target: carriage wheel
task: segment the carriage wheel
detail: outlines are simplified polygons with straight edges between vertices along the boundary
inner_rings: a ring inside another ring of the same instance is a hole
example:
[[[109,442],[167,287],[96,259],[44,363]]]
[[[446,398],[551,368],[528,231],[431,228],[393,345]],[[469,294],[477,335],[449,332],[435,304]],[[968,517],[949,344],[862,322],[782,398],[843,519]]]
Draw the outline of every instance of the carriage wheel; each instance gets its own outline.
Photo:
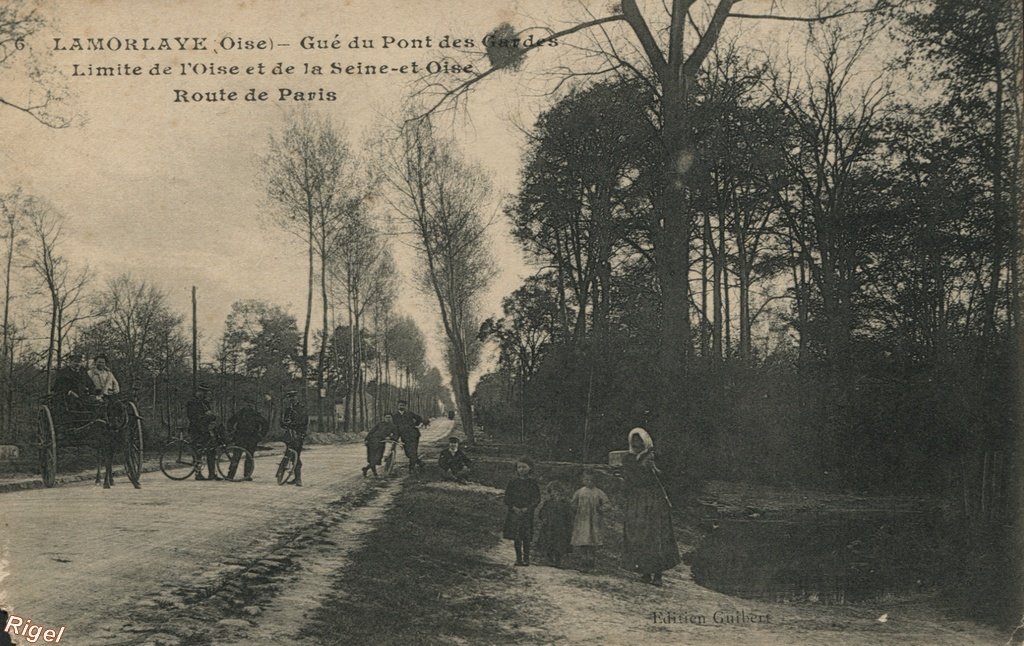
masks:
[[[42,480],[46,488],[50,488],[56,485],[56,436],[51,414],[48,407],[44,406],[39,409],[38,430],[38,438],[39,456]]]
[[[133,402],[129,402],[126,407],[127,417],[127,422],[124,432],[123,447],[125,468],[127,476],[134,486],[139,487],[143,457],[143,435],[141,419],[136,406]]]
[[[288,484],[294,481],[294,472],[298,456],[294,449],[286,449],[285,454],[277,470],[276,478],[279,485],[283,485]]]
[[[191,443],[185,439],[176,438],[169,441],[161,454],[159,460],[160,468],[164,475],[173,480],[184,480],[192,476],[196,471],[198,464],[196,453]]]
[[[255,466],[253,455],[245,448],[235,445],[229,445],[219,449],[217,457],[217,470],[220,477],[227,481],[238,482],[243,480],[245,476],[245,465],[250,462]]]

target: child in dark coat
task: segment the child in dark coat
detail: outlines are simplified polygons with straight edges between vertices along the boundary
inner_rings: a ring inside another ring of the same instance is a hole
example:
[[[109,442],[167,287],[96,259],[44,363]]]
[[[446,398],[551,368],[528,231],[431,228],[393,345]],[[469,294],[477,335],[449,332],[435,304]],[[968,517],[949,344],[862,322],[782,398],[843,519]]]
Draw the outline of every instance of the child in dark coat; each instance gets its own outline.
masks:
[[[573,512],[570,504],[566,498],[566,492],[563,486],[557,481],[551,481],[545,489],[545,499],[538,509],[538,517],[540,524],[538,532],[537,546],[546,556],[550,563],[556,567],[561,567],[561,557],[571,551],[570,543],[573,527]]]
[[[536,507],[540,501],[540,491],[537,482],[531,477],[532,463],[528,458],[520,458],[516,464],[517,477],[510,481],[506,489],[504,497],[505,503],[508,508],[503,529],[503,537],[514,541],[517,566],[529,566],[530,546],[533,537],[533,518]]]
[[[443,450],[439,457],[438,463],[444,477],[449,480],[453,480],[457,482],[466,483],[470,468],[471,462],[464,450],[461,449],[460,442],[456,436],[449,439],[449,447]]]

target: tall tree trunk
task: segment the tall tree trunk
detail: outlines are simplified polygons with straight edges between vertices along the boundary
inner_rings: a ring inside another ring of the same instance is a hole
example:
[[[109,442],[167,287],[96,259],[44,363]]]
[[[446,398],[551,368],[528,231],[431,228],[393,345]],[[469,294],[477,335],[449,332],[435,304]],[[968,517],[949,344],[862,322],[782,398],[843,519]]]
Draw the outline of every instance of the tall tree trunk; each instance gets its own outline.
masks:
[[[709,248],[707,234],[701,237],[701,282],[700,303],[701,311],[699,319],[699,332],[701,357],[706,361],[710,356],[710,330],[709,321],[707,315],[708,309],[708,292],[709,282],[708,278],[709,258]]]
[[[13,213],[8,213],[8,244],[4,283],[5,289],[2,336],[3,340],[2,353],[5,376],[4,383],[4,411],[2,431],[7,442],[11,439],[13,394],[13,349],[11,340],[10,319],[11,287],[11,279],[15,233],[15,221]]]
[[[686,370],[691,352],[690,298],[689,283],[691,215],[686,203],[685,186],[695,159],[695,150],[685,131],[688,98],[681,70],[665,84],[663,102],[663,138],[665,145],[665,156],[662,162],[664,189],[657,201],[654,226],[655,256],[663,306],[659,355],[660,373],[658,430],[664,431],[667,444],[674,444],[676,438],[670,434],[679,434],[679,444],[686,445],[686,438],[690,431],[687,427],[690,405],[681,386],[686,383]],[[684,455],[694,455],[684,447]]]
[[[705,213],[704,222],[704,233],[712,262],[712,350],[711,357],[713,363],[718,363],[722,357],[722,267],[722,254],[720,249],[716,248],[711,223],[710,213]]]
[[[1005,80],[1001,68],[1003,63],[998,32],[998,18],[992,18],[991,35],[993,41],[994,81],[994,118],[991,166],[993,187],[993,256],[989,279],[989,285],[985,300],[985,316],[983,324],[983,343],[988,346],[992,345],[995,339],[997,306],[1000,278],[1002,274],[1007,238],[1014,233],[1007,230],[1003,195],[1004,185],[1004,112],[1003,97]]]
[[[47,392],[51,391],[52,383],[52,370],[54,357],[56,328],[57,323],[58,305],[57,298],[54,292],[51,291],[51,310],[49,334],[49,340],[47,352],[47,361],[45,369]]]
[[[731,318],[729,292],[728,254],[726,248],[725,231],[726,225],[724,212],[720,212],[718,229],[719,239],[718,251],[720,259],[722,284],[723,317],[722,324],[724,336],[723,341],[723,356],[729,356],[731,349]],[[738,217],[738,213],[733,216]]]
[[[318,411],[318,432],[326,432],[325,423],[325,412],[324,408],[326,391],[324,377],[329,326],[328,319],[327,273],[326,264],[328,253],[327,249],[326,226],[321,215],[320,256],[320,283],[322,314],[322,332],[318,360],[317,388]]]
[[[741,223],[740,213],[737,209],[734,231],[737,253],[737,274],[739,309],[739,353],[743,361],[749,361],[751,354],[749,294],[750,273],[744,227]]]
[[[308,205],[308,217],[308,276],[307,303],[302,341],[302,362],[300,368],[302,383],[302,401],[308,411],[308,373],[309,351],[309,335],[311,323],[313,294],[314,270],[314,234],[312,206]]]

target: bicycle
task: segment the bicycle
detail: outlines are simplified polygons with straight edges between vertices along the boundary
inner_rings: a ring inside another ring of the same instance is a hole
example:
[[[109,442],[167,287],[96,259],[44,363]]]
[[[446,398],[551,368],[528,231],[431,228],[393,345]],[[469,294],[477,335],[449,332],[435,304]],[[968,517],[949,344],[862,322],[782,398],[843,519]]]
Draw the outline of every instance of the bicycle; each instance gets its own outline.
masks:
[[[185,438],[189,427],[178,427],[175,434],[168,441],[160,456],[160,470],[170,479],[178,481],[184,480],[194,475],[202,475],[207,450],[215,451],[216,473],[224,480],[235,482],[244,480],[244,469],[238,470],[239,464],[253,460],[252,453],[243,447],[227,443],[223,426],[217,425],[212,429],[216,443],[210,450],[194,446],[190,439]]]
[[[294,482],[294,473],[298,458],[298,454],[295,450],[290,448],[286,445],[284,454],[281,463],[279,464],[276,476],[279,485],[289,484]]]
[[[382,459],[383,470],[385,475],[391,475],[394,471],[399,447],[405,447],[401,440],[388,438],[384,440],[385,447]]]

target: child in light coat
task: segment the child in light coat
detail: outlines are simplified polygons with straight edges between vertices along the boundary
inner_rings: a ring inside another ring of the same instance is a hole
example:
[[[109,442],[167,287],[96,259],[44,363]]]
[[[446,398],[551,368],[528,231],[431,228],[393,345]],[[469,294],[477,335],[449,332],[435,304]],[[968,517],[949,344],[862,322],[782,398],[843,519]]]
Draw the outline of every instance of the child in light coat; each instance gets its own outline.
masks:
[[[602,535],[603,516],[610,510],[611,504],[609,498],[602,490],[595,486],[593,472],[585,471],[582,478],[582,486],[573,494],[570,503],[574,510],[574,518],[571,542],[572,547],[582,556],[582,569],[590,569],[594,567],[596,547],[603,544]]]

